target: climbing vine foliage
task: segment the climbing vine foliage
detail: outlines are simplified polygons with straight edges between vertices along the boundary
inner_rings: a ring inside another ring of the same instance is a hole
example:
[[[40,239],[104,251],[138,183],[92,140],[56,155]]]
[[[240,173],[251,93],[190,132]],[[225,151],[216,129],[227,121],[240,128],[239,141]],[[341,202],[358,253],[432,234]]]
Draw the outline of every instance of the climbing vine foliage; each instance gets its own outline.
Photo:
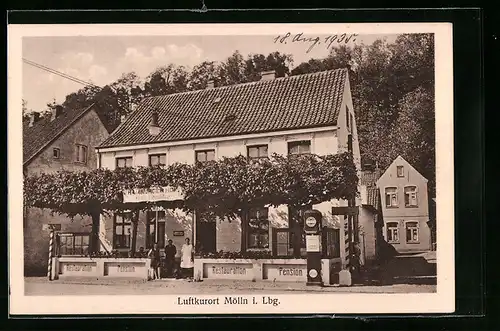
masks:
[[[57,213],[72,215],[131,209],[131,205],[123,204],[123,192],[135,188],[150,188],[170,186],[182,190],[185,200],[174,205],[165,202],[163,206],[168,208],[179,207],[188,212],[195,211],[222,217],[231,217],[237,215],[243,209],[255,206],[288,204],[297,205],[313,204],[334,199],[346,199],[356,193],[358,180],[354,163],[350,153],[322,156],[313,155],[290,156],[272,155],[269,159],[251,160],[241,156],[191,165],[177,163],[169,166],[129,168],[119,168],[115,170],[99,169],[88,172],[78,172],[62,171],[52,174],[41,174],[24,177],[24,203],[29,207],[47,208]],[[141,203],[133,206],[134,209],[146,209],[151,206],[147,203]]]

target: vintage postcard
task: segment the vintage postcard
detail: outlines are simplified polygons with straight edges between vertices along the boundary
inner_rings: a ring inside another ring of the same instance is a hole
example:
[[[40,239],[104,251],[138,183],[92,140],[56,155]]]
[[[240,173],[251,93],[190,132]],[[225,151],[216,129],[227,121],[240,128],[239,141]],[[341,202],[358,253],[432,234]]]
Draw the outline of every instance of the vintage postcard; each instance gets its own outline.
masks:
[[[380,24],[207,24],[146,25],[10,25],[8,29],[9,242],[10,314],[238,314],[444,313],[455,311],[454,257],[452,25],[445,23]]]

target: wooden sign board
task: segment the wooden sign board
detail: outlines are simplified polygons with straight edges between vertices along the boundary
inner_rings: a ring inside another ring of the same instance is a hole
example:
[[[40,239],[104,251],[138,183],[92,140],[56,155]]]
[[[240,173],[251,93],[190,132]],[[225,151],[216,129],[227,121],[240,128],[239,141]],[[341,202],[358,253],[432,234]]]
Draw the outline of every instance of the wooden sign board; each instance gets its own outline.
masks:
[[[42,226],[42,230],[45,231],[51,231],[49,230],[57,231],[61,231],[61,224],[43,224]]]
[[[184,231],[173,231],[173,236],[183,237],[184,235]]]
[[[358,215],[359,213],[359,208],[357,207],[332,207],[332,214],[335,215]]]

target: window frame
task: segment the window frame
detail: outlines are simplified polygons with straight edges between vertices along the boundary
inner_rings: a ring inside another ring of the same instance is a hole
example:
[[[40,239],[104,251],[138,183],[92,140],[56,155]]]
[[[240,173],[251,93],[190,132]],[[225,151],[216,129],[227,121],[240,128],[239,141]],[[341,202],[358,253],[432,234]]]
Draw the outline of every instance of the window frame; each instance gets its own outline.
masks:
[[[396,168],[397,177],[399,178],[403,178],[405,177],[404,172],[404,166],[402,165],[397,165]],[[401,175],[399,171],[399,170],[401,169]]]
[[[388,186],[384,188],[384,199],[385,197],[384,203],[386,208],[399,208],[399,192],[398,187],[394,186]],[[387,198],[388,194],[391,194],[391,198],[390,199],[391,203],[389,204],[387,204]],[[395,205],[392,204],[392,194],[395,196],[396,200]],[[387,190],[389,189],[395,189],[395,192],[391,193],[388,193]]]
[[[113,249],[130,249],[131,245],[132,227],[132,223],[133,213],[130,211],[126,211],[121,213],[115,213],[113,216]],[[122,227],[122,233],[120,234],[117,233],[117,229],[118,225]],[[125,232],[125,229],[128,225],[130,231],[127,235]],[[122,222],[116,222],[120,216]],[[125,239],[117,240],[120,238],[118,236],[122,237]],[[125,245],[121,243],[122,240],[125,241]],[[126,219],[125,215],[129,216]],[[128,241],[126,239],[128,235]]]
[[[269,218],[269,207],[258,207],[256,208],[252,208],[247,211],[247,218],[248,222],[246,238],[247,240],[247,250],[270,250],[270,237],[269,233],[271,228]],[[265,216],[263,218],[261,214],[254,219],[258,220],[259,225],[256,227],[251,226],[252,214],[255,211],[265,212]],[[251,240],[250,239],[252,235],[257,235],[258,240],[258,244],[251,246],[250,244]],[[267,237],[267,245],[261,245],[262,241],[261,236]],[[261,228],[261,224],[265,224],[264,228]]]
[[[200,150],[195,150],[195,163],[201,163],[206,162],[215,161],[216,159],[217,158],[215,149],[202,149]],[[198,155],[202,153],[204,153],[206,154],[205,158],[207,156],[209,152],[213,152],[214,156],[214,158],[213,160],[209,160],[199,161],[198,159]]]
[[[418,186],[416,185],[405,185],[403,191],[404,195],[404,199],[405,207],[408,208],[417,208],[419,204],[418,203]],[[407,202],[407,195],[412,194],[410,193],[414,193],[415,195],[415,204],[410,204],[410,198],[408,198],[408,205]],[[406,190],[408,188],[414,188],[414,191],[407,193]]]
[[[52,152],[52,158],[55,159],[60,159],[60,148],[56,147],[53,147]],[[57,156],[56,157],[55,152],[57,152]]]
[[[298,140],[296,141],[292,141],[288,142],[287,146],[288,156],[308,155],[312,154],[312,141],[310,140]],[[304,153],[300,152],[300,147],[302,146],[307,146],[309,147],[309,151],[306,153]],[[294,147],[298,147],[298,153],[291,153],[291,149]]]
[[[405,231],[405,242],[408,244],[419,244],[420,242],[420,224],[418,221],[412,220],[407,220],[409,221],[405,221],[404,227]],[[410,230],[416,230],[416,235],[417,239],[415,240],[412,239],[413,236],[409,236],[412,238],[408,238],[408,230],[412,229]],[[415,226],[409,227],[409,224],[415,224]]]
[[[151,161],[152,157],[158,157],[158,164],[154,165],[155,166],[166,166],[167,164],[167,154],[165,153],[157,153],[153,154],[149,154],[148,157],[148,164],[150,167],[153,166]],[[165,158],[165,162],[164,163],[160,163],[160,158],[163,156]]]
[[[146,249],[151,249],[156,241],[156,233],[161,227],[163,230],[163,236],[158,235],[158,248],[162,248],[166,246],[165,237],[166,215],[167,217],[166,211],[162,209],[156,210],[148,210],[146,213],[146,245]],[[156,215],[156,212],[158,212],[158,230],[156,227],[156,223],[155,219]],[[151,228],[153,229],[153,233],[149,233]],[[160,213],[163,213],[163,219],[160,215]],[[155,236],[151,239],[151,235]]]
[[[400,243],[400,225],[398,221],[390,221],[386,223],[386,238],[388,243]],[[391,238],[393,239],[390,239],[389,233],[391,233]],[[397,237],[396,240],[392,238]],[[395,226],[391,225],[395,224]]]
[[[90,240],[91,240],[90,236],[91,234],[87,232],[81,232],[83,233],[77,232],[79,233],[71,233],[71,235],[63,235],[69,233],[62,233],[57,236],[58,256],[83,256],[88,255],[90,248]],[[71,254],[67,254],[67,238],[72,238],[71,243]],[[84,238],[88,238],[86,244],[82,243]],[[77,241],[75,238],[79,238],[80,240],[78,245],[76,245]],[[65,241],[65,245],[63,247],[62,242]],[[77,246],[80,249],[77,253]],[[64,247],[64,252],[62,251]]]
[[[248,145],[247,148],[247,158],[248,160],[252,160],[269,159],[269,148],[268,144],[259,144],[257,145]],[[251,157],[250,152],[251,148],[252,149],[255,148],[256,148],[259,155],[260,156],[255,157]],[[266,148],[266,154],[265,156],[261,156],[260,153],[260,148],[261,148],[264,147]]]
[[[133,167],[133,157],[131,156],[125,156],[123,157],[115,157],[115,168],[129,168]],[[125,160],[125,165],[124,167],[120,167],[119,165],[119,161],[121,160]],[[131,165],[129,166],[126,165],[126,160],[130,160],[129,159],[131,160]]]
[[[83,144],[76,144],[76,157],[75,162],[81,164],[87,164],[88,160],[88,146]],[[83,155],[85,160],[79,160],[80,154],[80,149],[83,149],[84,151]]]

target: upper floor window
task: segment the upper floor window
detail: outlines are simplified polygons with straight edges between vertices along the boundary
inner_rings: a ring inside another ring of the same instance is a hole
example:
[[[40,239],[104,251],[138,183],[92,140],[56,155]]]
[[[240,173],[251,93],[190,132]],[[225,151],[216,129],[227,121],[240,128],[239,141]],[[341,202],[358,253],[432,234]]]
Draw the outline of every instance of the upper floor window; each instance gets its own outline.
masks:
[[[354,123],[354,118],[351,112],[349,115],[351,126],[351,132],[353,131]]]
[[[213,161],[215,160],[215,150],[213,149],[211,150],[205,150],[195,151],[195,154],[196,162],[200,162]]]
[[[390,243],[399,243],[399,223],[397,222],[388,222],[387,225],[387,241]]]
[[[289,142],[288,145],[288,153],[289,155],[293,155],[310,154],[311,152],[311,142],[307,140],[308,141],[299,141]]]
[[[268,208],[254,208],[249,210],[248,233],[248,248],[269,248],[269,229]]]
[[[397,166],[397,177],[404,177],[404,167],[402,166]]]
[[[153,155],[149,155],[149,165],[152,166],[162,165],[166,165],[166,154],[155,154]]]
[[[114,218],[113,245],[114,248],[130,248],[130,244],[132,225],[132,212],[125,212],[127,213],[115,214]]]
[[[407,186],[404,188],[405,200],[405,206],[408,207],[414,207],[418,206],[417,199],[417,187],[415,186]]]
[[[397,207],[398,205],[398,199],[397,188],[395,187],[388,187],[386,188],[385,189],[385,201],[386,207]]]
[[[117,168],[121,168],[132,167],[132,163],[133,159],[132,157],[119,157],[121,158],[116,158],[116,166]]]
[[[409,243],[418,243],[419,241],[419,231],[418,222],[412,221],[410,222],[406,222],[405,226],[406,228],[406,242]]]
[[[267,158],[268,156],[268,146],[266,145],[258,145],[254,146],[248,146],[247,149],[248,158],[251,159],[258,159]]]
[[[78,144],[76,146],[76,162],[83,163],[87,163],[87,150],[88,152],[87,146]]]
[[[53,148],[53,158],[55,159],[59,159],[60,157],[60,149],[58,148]]]

